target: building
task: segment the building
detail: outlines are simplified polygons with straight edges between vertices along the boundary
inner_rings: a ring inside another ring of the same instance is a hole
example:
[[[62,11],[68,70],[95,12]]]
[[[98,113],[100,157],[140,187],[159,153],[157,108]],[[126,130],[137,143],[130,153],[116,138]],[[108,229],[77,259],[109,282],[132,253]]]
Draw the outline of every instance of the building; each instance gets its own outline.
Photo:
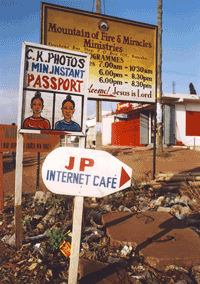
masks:
[[[140,147],[154,144],[154,128],[155,124],[154,120],[155,106],[154,104],[133,104],[125,102],[120,102],[115,112],[110,113],[105,111],[102,115],[102,141],[103,145],[125,146]],[[198,127],[198,122],[200,122],[200,95],[180,94],[163,94],[163,144],[170,146],[171,145],[200,146],[200,127]],[[88,118],[86,123],[89,128],[88,135],[88,145],[90,145],[91,141],[95,141],[96,120],[95,115]]]

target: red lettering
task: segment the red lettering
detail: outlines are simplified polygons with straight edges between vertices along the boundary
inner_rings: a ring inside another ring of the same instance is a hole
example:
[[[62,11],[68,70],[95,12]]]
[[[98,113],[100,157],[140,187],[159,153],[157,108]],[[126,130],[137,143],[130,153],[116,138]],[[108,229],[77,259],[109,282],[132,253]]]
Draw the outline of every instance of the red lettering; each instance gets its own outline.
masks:
[[[58,90],[60,90],[60,87],[63,85],[64,81],[62,78],[59,78],[58,81]]]
[[[40,89],[42,87],[41,83],[41,79],[39,74],[36,79],[34,84],[33,85],[34,89],[36,86],[37,85],[38,85]]]
[[[48,83],[49,77],[47,76],[42,76],[42,80],[44,81],[43,87],[46,89],[50,88],[49,87],[49,81]]]
[[[78,92],[81,92],[81,83],[83,83],[83,80],[80,81],[80,80],[75,81],[78,83]]]
[[[51,78],[51,84],[52,82],[51,87],[53,90],[56,90],[57,86],[56,81],[57,79],[54,77]]]
[[[72,91],[74,90],[76,93],[77,91],[75,87],[76,85],[76,80],[75,82],[72,78],[71,80],[71,84],[70,91]]]
[[[63,88],[66,92],[69,88],[69,79],[66,79],[64,82]],[[67,85],[66,86],[66,84],[67,84]]]
[[[65,169],[71,170],[75,167],[74,166],[75,157],[70,157],[69,161],[69,165],[64,167],[67,168]]]
[[[81,158],[80,165],[80,169],[78,170],[83,171],[84,171],[86,166],[88,167],[92,167],[94,164],[94,160],[89,158]]]
[[[34,80],[34,75],[32,74],[27,74],[28,77],[27,82],[27,87],[29,87],[31,82]]]

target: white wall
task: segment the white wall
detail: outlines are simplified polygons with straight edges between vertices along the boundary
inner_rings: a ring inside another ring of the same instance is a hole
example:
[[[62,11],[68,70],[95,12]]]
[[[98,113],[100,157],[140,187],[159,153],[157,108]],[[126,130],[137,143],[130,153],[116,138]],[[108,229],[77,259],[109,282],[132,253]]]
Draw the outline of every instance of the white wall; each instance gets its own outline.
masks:
[[[102,116],[102,144],[105,145],[111,144],[111,126],[114,121],[114,116]],[[95,141],[96,139],[96,119],[95,117],[92,119],[87,121],[86,123],[89,128],[88,132],[87,133],[87,147],[91,147],[89,146],[92,145],[92,141]]]
[[[105,145],[111,144],[111,126],[114,121],[114,116],[106,116],[108,117],[103,117],[102,120],[102,144]]]
[[[186,111],[196,111],[200,112],[200,104],[198,103],[194,103],[188,102],[190,103],[182,104],[177,104],[175,105],[176,115],[176,123],[177,121],[176,130],[176,139],[180,141],[186,146],[194,146],[194,142],[195,144],[195,146],[200,146],[200,136],[186,136]],[[197,123],[197,127],[200,127],[198,121]]]

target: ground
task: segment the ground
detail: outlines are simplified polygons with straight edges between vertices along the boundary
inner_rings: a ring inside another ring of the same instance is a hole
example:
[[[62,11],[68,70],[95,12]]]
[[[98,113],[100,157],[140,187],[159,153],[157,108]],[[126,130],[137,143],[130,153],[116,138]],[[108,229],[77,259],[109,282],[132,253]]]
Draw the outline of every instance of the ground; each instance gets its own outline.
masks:
[[[159,155],[156,155],[155,164],[155,173],[157,174],[161,172],[169,172],[178,173],[186,171],[195,172],[200,172],[200,151],[191,150],[186,148],[164,148],[163,154]],[[133,169],[133,177],[139,181],[151,179],[153,174],[153,149],[139,148],[119,147],[108,147],[103,150],[107,150],[111,153],[116,157]],[[41,190],[46,192],[47,190],[43,183],[41,173],[42,164],[45,158],[46,153],[41,153],[40,158],[41,163],[40,165],[39,186],[40,187],[36,188],[37,182],[37,153],[24,153],[23,172],[23,188],[22,186],[23,193],[32,193],[37,190]],[[7,153],[4,154],[3,163],[4,175],[3,173],[4,192],[4,196],[6,196],[14,194],[15,175],[15,171],[14,167],[12,163],[11,154]]]
[[[20,250],[16,252],[15,248],[0,240],[0,283],[31,283],[35,284],[44,283],[67,283],[69,265],[69,261],[58,249],[53,254],[49,239],[40,240],[41,246],[45,251],[45,257],[38,251],[34,249],[34,242],[23,239],[23,246]],[[50,205],[53,201],[58,202],[62,208],[59,214],[56,214],[55,227],[65,233],[71,225],[73,205],[73,199],[68,196],[66,200],[49,199],[49,205],[36,206],[32,206],[32,198],[37,190],[48,192],[43,183],[41,172],[43,162],[47,154],[42,152],[40,156],[39,179],[39,185],[37,188],[38,157],[38,153],[24,153],[22,188],[23,193],[22,204],[22,218],[23,222],[27,221],[27,224],[23,223],[23,237],[43,234],[46,229],[37,227],[37,214],[45,216],[50,209]],[[156,155],[155,164],[155,174],[170,172],[175,174],[183,172],[200,172],[200,151],[173,147],[175,148],[164,148],[162,155]],[[106,150],[132,168],[134,179],[138,181],[146,181],[152,179],[153,169],[154,153],[153,149],[141,148],[119,147],[107,147],[102,150]],[[0,239],[5,236],[12,236],[14,232],[13,220],[14,212],[15,172],[15,167],[12,161],[10,153],[4,153],[3,158],[3,178],[4,200],[4,209],[0,214]],[[179,283],[177,280],[189,280],[183,283],[200,283],[200,277],[198,282],[189,279],[187,275],[182,272],[173,269],[165,272],[154,270],[150,267],[146,267],[145,273],[152,272],[157,282],[142,281],[136,280],[132,283]],[[143,195],[147,191],[127,189],[124,197],[111,199],[97,199],[97,205],[107,205],[112,204],[112,210],[118,210],[120,205],[139,208],[137,202],[138,198]],[[103,237],[98,241],[90,242],[90,249],[82,259],[99,260],[106,263],[106,255],[115,255],[115,251],[109,246],[108,237]],[[89,198],[85,198],[84,208],[83,225],[84,229],[92,229],[91,224],[96,226],[99,217],[93,206],[93,202]],[[132,265],[132,258],[125,272],[129,272],[133,273],[133,268],[137,266],[137,270],[141,265],[138,259],[138,267],[136,264]],[[90,222],[91,217],[96,224]],[[138,278],[138,272],[136,269],[135,274]],[[148,193],[154,197],[154,192]],[[28,222],[30,217],[30,225]]]

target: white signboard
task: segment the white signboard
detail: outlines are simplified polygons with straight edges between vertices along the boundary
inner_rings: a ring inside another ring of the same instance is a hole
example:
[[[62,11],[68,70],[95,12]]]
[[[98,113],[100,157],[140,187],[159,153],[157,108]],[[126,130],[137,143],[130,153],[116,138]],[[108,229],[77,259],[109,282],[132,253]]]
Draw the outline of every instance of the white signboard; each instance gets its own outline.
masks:
[[[46,133],[59,134],[62,132],[69,135],[84,135],[85,131],[86,110],[86,106],[88,91],[89,63],[89,55],[85,53],[77,52],[69,50],[65,50],[37,44],[23,42],[22,51],[22,57],[20,83],[20,103],[19,107],[20,111],[19,118],[20,132]]]
[[[122,162],[107,152],[87,149],[64,147],[60,147],[51,152],[45,159],[42,169],[42,174],[43,180],[47,188],[54,193],[59,194],[90,197],[103,197],[131,186],[132,169]]]

